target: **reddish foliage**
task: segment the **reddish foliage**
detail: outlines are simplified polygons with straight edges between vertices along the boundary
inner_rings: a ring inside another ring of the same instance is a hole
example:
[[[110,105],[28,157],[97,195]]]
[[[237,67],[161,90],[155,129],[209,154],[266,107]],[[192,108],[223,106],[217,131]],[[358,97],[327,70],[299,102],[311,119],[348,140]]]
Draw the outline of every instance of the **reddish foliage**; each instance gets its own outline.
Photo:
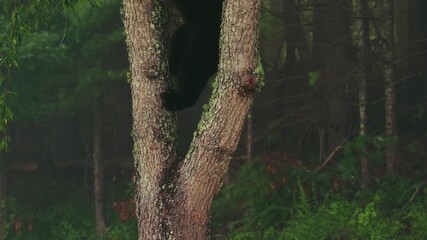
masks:
[[[29,220],[28,225],[28,230],[29,232],[33,232],[34,222],[34,215],[32,214]]]
[[[21,233],[22,221],[21,219],[18,215],[16,218],[15,216],[14,223],[14,227],[16,235],[16,236],[20,237],[18,236],[21,236],[22,231]]]
[[[302,165],[302,161],[296,158],[289,156],[288,152],[284,151],[277,151],[275,152],[265,153],[262,159],[262,160],[265,164],[269,173],[274,174],[279,173],[286,169],[293,168],[301,168],[305,169],[306,168]],[[288,182],[287,181],[286,177],[282,177],[281,179],[270,183],[270,186],[273,191],[277,189],[279,187],[284,185]]]
[[[280,169],[282,170],[288,168],[306,168],[302,165],[302,161],[299,159],[289,156],[288,152],[284,151],[275,151],[277,152],[265,153],[264,155],[262,159],[262,160],[267,166],[268,171],[271,173],[275,173]]]
[[[136,211],[135,204],[133,198],[128,198],[130,199],[126,199],[119,202],[115,202],[113,205],[113,210],[119,214],[120,221],[123,222],[127,221],[129,219],[136,217]]]

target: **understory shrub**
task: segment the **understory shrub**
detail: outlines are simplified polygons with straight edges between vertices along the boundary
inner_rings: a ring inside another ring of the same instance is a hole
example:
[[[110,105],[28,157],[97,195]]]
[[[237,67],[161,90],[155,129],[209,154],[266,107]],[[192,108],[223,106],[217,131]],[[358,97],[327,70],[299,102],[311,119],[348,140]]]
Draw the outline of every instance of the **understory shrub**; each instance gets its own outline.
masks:
[[[295,169],[284,169],[273,172],[263,163],[259,162],[242,167],[233,183],[223,189],[214,201],[211,239],[229,239],[238,240],[242,239],[271,240],[281,239],[286,240],[349,239],[376,239],[380,240],[397,239],[408,239],[420,240],[427,239],[427,200],[424,181],[409,181],[399,177],[386,177],[376,180],[375,189],[348,188],[343,190],[336,190],[331,182],[337,181],[335,176],[324,173],[321,177],[305,168]],[[342,186],[349,186],[343,181]]]

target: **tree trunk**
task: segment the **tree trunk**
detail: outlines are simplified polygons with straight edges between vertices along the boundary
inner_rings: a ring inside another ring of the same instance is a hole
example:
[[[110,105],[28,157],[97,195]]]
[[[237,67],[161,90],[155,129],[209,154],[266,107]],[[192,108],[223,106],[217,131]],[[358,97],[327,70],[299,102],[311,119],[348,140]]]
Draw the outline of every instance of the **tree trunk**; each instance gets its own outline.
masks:
[[[232,155],[236,149],[243,127],[245,120],[253,99],[253,94],[258,86],[260,77],[256,70],[259,65],[257,52],[258,24],[260,5],[260,0],[226,0],[224,4],[220,46],[221,52],[219,67],[216,82],[208,108],[203,115],[189,151],[178,171],[177,189],[175,198],[176,203],[173,207],[173,220],[172,229],[177,239],[207,239],[207,229],[211,202],[221,185],[221,181]]]
[[[385,94],[385,109],[386,119],[385,134],[391,142],[388,145],[386,150],[387,172],[390,174],[396,174],[396,154],[395,149],[397,145],[394,141],[397,135],[397,131],[395,115],[395,101],[396,97],[395,86],[395,70],[394,66],[395,62],[394,45],[395,47],[394,37],[393,0],[383,0],[384,18],[384,38],[383,42],[384,68]]]
[[[369,40],[369,11],[368,0],[360,0],[360,13],[362,34],[361,37],[362,38],[359,44],[359,50],[360,54],[359,59],[359,69],[360,73],[359,78],[359,121],[360,119],[359,128],[359,134],[362,138],[366,139],[367,135],[367,91],[366,87],[368,75],[369,57],[369,51],[370,47]],[[360,162],[361,160],[362,183],[365,187],[369,186],[370,182],[369,167],[367,155],[367,147],[368,146],[364,145],[361,150],[361,155]]]
[[[255,92],[259,89],[262,72],[257,54],[258,23],[260,8],[260,0],[226,0],[224,4],[223,19],[220,45],[221,53],[220,62],[215,87],[208,107],[203,114],[194,138],[186,157],[180,162],[176,157],[175,115],[167,111],[163,108],[159,97],[166,87],[166,80],[170,78],[166,65],[168,31],[170,24],[165,19],[171,16],[170,1],[154,1],[124,0],[124,22],[130,59],[132,78],[131,83],[133,106],[133,117],[134,153],[136,168],[136,198],[139,234],[139,239],[207,239],[210,207],[213,198],[221,186],[221,181],[240,137],[246,115],[250,107]]]
[[[93,110],[93,154],[94,168],[93,166],[94,174],[93,172],[94,177],[95,209],[96,226],[97,238],[99,240],[103,239],[106,232],[105,204],[104,187],[104,163],[102,153],[102,119],[100,106],[99,99],[94,99],[92,104]]]
[[[347,107],[346,92],[346,86],[348,81],[351,63],[351,57],[350,53],[352,36],[351,33],[349,13],[351,8],[351,3],[347,0],[314,0],[314,9],[313,50],[316,64],[321,72],[322,79],[324,83],[325,93],[325,117],[327,125],[327,135],[326,148],[327,152],[331,152],[339,146],[348,135]]]
[[[252,154],[253,136],[253,128],[252,111],[248,112],[246,120],[247,121],[246,124],[246,159],[247,163],[253,162],[252,161]]]
[[[277,95],[276,110],[278,117],[286,115],[289,110],[289,100],[285,101],[283,98],[288,83],[296,76],[304,74],[302,71],[303,66],[307,63],[310,57],[307,39],[305,31],[302,25],[300,14],[300,1],[290,0],[282,0],[283,4],[272,7],[277,8],[281,7],[283,12],[283,17],[284,45],[286,45],[286,50],[284,55],[284,51],[273,49],[276,53],[276,62],[278,62],[280,58],[285,58],[285,62],[282,68],[279,72],[279,77],[273,77],[281,80],[276,92]],[[276,34],[275,31],[269,34]],[[268,44],[267,47],[272,48]]]
[[[6,169],[7,165],[6,160],[6,154],[2,152],[0,152],[0,240],[4,240],[5,234],[6,220],[7,222],[6,213],[6,207],[5,203],[7,194],[6,190],[7,184],[7,173]]]
[[[171,232],[166,213],[164,197],[163,193],[165,188],[164,179],[167,174],[167,170],[175,160],[176,152],[175,138],[176,140],[175,114],[167,111],[162,107],[160,95],[166,88],[166,83],[169,77],[166,61],[167,56],[166,31],[168,27],[166,19],[172,0],[158,1],[123,0],[123,19],[126,32],[131,75],[131,82],[134,152],[134,157],[136,172],[136,202],[139,240],[150,239],[154,240],[169,239]]]

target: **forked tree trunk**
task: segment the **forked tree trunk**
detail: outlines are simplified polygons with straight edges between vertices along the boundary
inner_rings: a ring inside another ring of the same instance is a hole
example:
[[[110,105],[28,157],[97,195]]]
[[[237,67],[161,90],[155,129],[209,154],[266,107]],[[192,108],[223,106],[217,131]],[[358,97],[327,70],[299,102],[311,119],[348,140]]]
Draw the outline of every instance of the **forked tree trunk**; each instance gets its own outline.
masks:
[[[221,48],[221,55],[215,87],[207,109],[203,114],[194,138],[186,157],[180,162],[175,156],[175,116],[162,107],[159,96],[166,86],[165,82],[169,77],[166,61],[168,36],[168,18],[171,12],[169,7],[172,1],[124,0],[124,18],[132,77],[131,84],[133,104],[133,132],[135,144],[134,153],[136,168],[136,198],[139,234],[139,239],[201,239],[207,239],[210,207],[213,198],[221,186],[221,181],[241,134],[245,118],[255,93],[260,87],[259,81],[262,75],[257,52],[258,24],[260,5],[260,0],[225,0],[220,44]]]

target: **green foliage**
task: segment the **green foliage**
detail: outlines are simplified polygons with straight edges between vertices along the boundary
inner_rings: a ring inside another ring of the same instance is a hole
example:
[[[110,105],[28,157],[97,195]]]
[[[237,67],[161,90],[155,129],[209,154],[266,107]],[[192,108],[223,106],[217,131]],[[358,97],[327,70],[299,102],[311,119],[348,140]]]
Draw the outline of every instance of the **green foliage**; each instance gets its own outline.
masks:
[[[124,80],[126,76],[126,66],[123,65],[121,55],[127,55],[124,46],[124,38],[119,9],[119,2],[107,0],[93,2],[85,1],[71,3],[72,8],[64,7],[66,14],[56,17],[56,22],[48,27],[41,28],[26,35],[22,40],[20,50],[16,57],[20,64],[20,70],[14,74],[11,88],[16,94],[10,105],[17,119],[28,119],[37,120],[52,116],[72,114],[78,109],[89,105],[92,99],[100,94],[102,87],[110,81]],[[102,3],[102,9],[93,7]],[[71,14],[67,13],[66,9],[72,9]]]
[[[320,76],[320,72],[316,71],[312,72],[309,72],[308,75],[308,82],[309,86],[314,86],[319,82]]]
[[[256,162],[253,166],[243,166],[235,183],[222,191],[219,197],[214,203],[213,207],[214,211],[214,218],[225,219],[218,221],[221,222],[226,220],[234,219],[230,226],[233,229],[242,231],[243,232],[247,231],[252,232],[259,228],[263,229],[269,226],[274,226],[278,227],[283,226],[283,222],[277,219],[285,219],[288,217],[285,210],[290,201],[286,202],[283,201],[283,195],[288,195],[292,194],[290,189],[284,189],[280,192],[272,191],[270,183],[281,180],[276,176],[269,174],[265,166]],[[246,215],[253,216],[242,221],[239,218]],[[259,168],[259,171],[253,171]],[[225,226],[216,226],[220,228]]]
[[[304,215],[300,216],[293,220],[289,227],[285,228],[278,239],[367,239],[395,239],[402,227],[400,223],[380,213],[379,209],[375,206],[375,202],[371,202],[365,207],[360,207],[356,202],[337,200],[325,205],[320,206],[316,211],[308,212]]]
[[[18,208],[8,208],[9,215],[12,223],[18,219],[21,223],[19,230],[8,226],[7,230],[6,239],[20,240],[55,239],[63,239],[67,240],[82,239],[94,239],[95,234],[93,230],[95,228],[94,221],[94,210],[81,198],[74,196],[67,200],[50,207],[44,211],[30,211]],[[15,205],[21,207],[23,205]]]
[[[426,239],[427,237],[427,217],[426,208],[427,204],[425,199],[425,203],[418,203],[414,204],[409,207],[408,211],[403,214],[402,217],[405,221],[409,222],[408,226],[407,226],[409,230],[408,230],[411,234],[406,235],[408,236],[403,237],[403,239]]]
[[[334,239],[338,238],[341,233],[337,230],[343,227],[351,211],[351,205],[344,202],[337,201],[328,206],[321,206],[318,211],[313,212],[304,205],[300,206],[306,208],[305,214],[300,214],[293,219],[288,227],[284,229],[280,235],[280,239],[324,239],[328,237]]]
[[[13,119],[13,115],[11,109],[8,107],[7,102],[7,97],[11,94],[7,92],[4,92],[0,94],[0,137],[1,135],[0,143],[0,151],[5,151],[5,153],[8,149],[8,145],[10,141],[10,137],[7,133],[7,128],[8,122],[9,122]]]
[[[9,82],[12,76],[12,70],[19,67],[17,55],[18,50],[24,37],[29,34],[32,30],[40,28],[41,23],[46,24],[56,15],[60,12],[66,12],[67,9],[77,3],[77,0],[47,0],[29,1],[17,0],[13,1],[7,0],[0,0],[0,29],[3,29],[0,33],[0,121],[0,151],[7,151],[7,147],[10,140],[7,131],[7,123],[12,120],[12,112],[9,106],[9,86],[5,86],[5,82]],[[84,0],[78,0],[82,2]]]
[[[364,136],[359,136],[352,140],[348,142],[344,145],[343,153],[343,158],[338,161],[337,165],[337,169],[341,180],[349,183],[351,182],[358,185],[360,182],[361,177],[360,174],[359,163],[361,156],[365,156],[367,159],[372,170],[376,168],[382,169],[385,164],[385,152],[387,147],[397,142],[397,137],[388,137],[380,135],[372,137]]]
[[[25,185],[19,181],[15,183],[11,183],[14,189],[27,189],[27,191],[16,191],[11,190],[10,194],[16,197],[8,199],[5,206],[8,214],[8,223],[6,231],[6,240],[37,240],[54,239],[77,240],[83,239],[88,240],[95,239],[96,235],[95,216],[95,212],[93,199],[87,199],[87,193],[80,187],[83,183],[83,176],[82,172],[71,172],[67,171],[58,173],[54,178],[50,177],[43,177],[35,175],[25,179]],[[106,239],[117,240],[137,239],[137,226],[135,218],[130,218],[125,221],[121,220],[118,213],[112,209],[113,204],[111,199],[107,199],[106,207],[108,227],[107,232]],[[132,198],[127,189],[129,178],[117,179],[120,187],[116,189],[115,196],[127,199]],[[15,223],[18,219],[21,224],[18,232],[15,228]]]
[[[6,220],[4,228],[5,232],[4,231],[5,235],[13,229],[13,224],[16,214],[17,205],[16,204],[16,199],[12,197],[10,197],[0,202],[0,211],[3,213],[7,213],[7,216],[5,220]]]
[[[30,234],[30,238],[34,240],[34,235],[39,236],[39,239],[64,239],[68,240],[87,239],[94,239],[94,233],[93,229],[95,228],[94,220],[94,211],[92,207],[80,205],[85,202],[78,199],[74,199],[63,203],[58,206],[54,206],[44,213],[36,215],[35,220],[36,221],[35,232]],[[40,226],[49,226],[47,229]]]
[[[130,240],[137,239],[138,234],[137,227],[137,223],[135,217],[134,219],[128,220],[124,222],[121,222],[117,221],[113,224],[109,226],[106,236],[107,239],[116,240]]]
[[[411,181],[401,178],[388,176],[377,180],[377,188],[370,190],[355,188],[342,182],[344,188],[339,191],[334,190],[331,184],[337,176],[327,173],[315,174],[300,166],[290,166],[280,171],[271,171],[271,165],[259,162],[242,167],[235,182],[221,191],[213,206],[213,235],[215,239],[275,239],[294,240],[344,239],[427,239],[427,221],[425,209],[427,208],[427,193],[419,191],[426,185],[423,181]],[[346,155],[363,145],[363,139],[348,146]],[[347,179],[346,174],[341,174],[342,178]],[[277,185],[279,179],[287,179],[281,182]],[[357,169],[354,164],[352,168]]]

